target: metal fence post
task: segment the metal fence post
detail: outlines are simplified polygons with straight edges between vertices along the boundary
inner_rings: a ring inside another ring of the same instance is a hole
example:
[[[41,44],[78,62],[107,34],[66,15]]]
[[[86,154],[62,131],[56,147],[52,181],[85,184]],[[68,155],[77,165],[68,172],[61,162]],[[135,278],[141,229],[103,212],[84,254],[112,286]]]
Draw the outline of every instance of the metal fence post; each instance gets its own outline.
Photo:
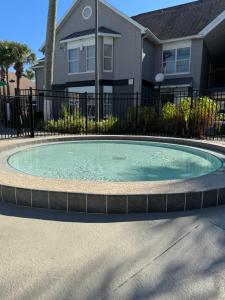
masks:
[[[138,108],[139,104],[139,94],[140,93],[136,92],[136,124],[135,133],[137,133],[139,129],[138,130],[139,121],[139,117],[138,113],[140,112],[138,112],[139,106]]]
[[[86,123],[86,127],[85,125],[86,129],[86,135],[88,135],[88,106],[87,99],[88,101],[87,96],[87,92],[85,92],[85,117],[86,121],[85,119]]]
[[[20,128],[20,116],[21,118],[20,113],[20,90],[16,88],[15,89],[15,96],[13,105],[14,109],[13,108],[14,113],[13,111],[14,116],[12,116],[13,120],[15,117],[15,124],[17,135],[17,137],[19,137],[21,133]]]
[[[33,101],[32,96],[33,92],[31,87],[29,90],[29,102],[30,118],[30,137],[33,138],[34,138],[34,121],[33,106]]]

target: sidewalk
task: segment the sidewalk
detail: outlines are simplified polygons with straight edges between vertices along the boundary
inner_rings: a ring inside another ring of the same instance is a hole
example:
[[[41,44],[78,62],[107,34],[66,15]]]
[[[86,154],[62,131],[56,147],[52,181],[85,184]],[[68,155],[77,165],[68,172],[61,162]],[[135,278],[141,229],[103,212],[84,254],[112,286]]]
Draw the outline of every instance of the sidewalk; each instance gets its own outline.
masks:
[[[146,299],[223,299],[225,294],[225,207],[204,210],[191,213],[163,214],[123,216],[79,215],[27,209],[4,205],[0,209],[0,226],[1,230],[0,239],[0,299],[117,299],[129,300]]]

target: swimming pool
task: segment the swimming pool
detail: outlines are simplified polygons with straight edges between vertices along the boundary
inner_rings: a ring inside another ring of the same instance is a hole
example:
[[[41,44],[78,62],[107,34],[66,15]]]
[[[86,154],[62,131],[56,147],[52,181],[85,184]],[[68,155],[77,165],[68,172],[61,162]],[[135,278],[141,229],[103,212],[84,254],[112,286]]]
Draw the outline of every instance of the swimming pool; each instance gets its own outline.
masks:
[[[83,180],[90,181],[127,182],[132,181],[156,181],[186,179],[199,177],[214,172],[223,166],[220,159],[206,151],[203,151],[192,147],[152,142],[130,141],[99,141],[83,141],[56,143],[29,148],[15,153],[9,157],[8,162],[10,166],[19,171],[27,174],[46,178],[65,179]]]
[[[54,210],[62,210],[67,212],[117,214],[167,212],[192,210],[221,205],[225,205],[225,146],[208,141],[204,141],[161,137],[123,136],[56,136],[54,137],[42,137],[35,139],[21,139],[4,142],[0,149],[0,200],[4,203],[11,203],[21,206]]]

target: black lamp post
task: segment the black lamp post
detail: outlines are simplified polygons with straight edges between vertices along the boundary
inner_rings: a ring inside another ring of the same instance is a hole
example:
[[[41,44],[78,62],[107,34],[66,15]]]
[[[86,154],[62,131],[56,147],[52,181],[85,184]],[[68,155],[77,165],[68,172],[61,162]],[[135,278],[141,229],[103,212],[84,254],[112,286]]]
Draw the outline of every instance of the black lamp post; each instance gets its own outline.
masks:
[[[155,76],[155,80],[158,85],[159,89],[159,114],[161,111],[162,102],[161,97],[161,87],[162,83],[165,79],[165,75],[163,73],[159,73]]]
[[[99,59],[98,34],[98,28],[99,24],[98,15],[99,11],[98,6],[98,0],[95,0],[95,99],[96,97],[95,104],[95,116],[96,122],[99,122],[99,113],[100,109],[99,98]]]

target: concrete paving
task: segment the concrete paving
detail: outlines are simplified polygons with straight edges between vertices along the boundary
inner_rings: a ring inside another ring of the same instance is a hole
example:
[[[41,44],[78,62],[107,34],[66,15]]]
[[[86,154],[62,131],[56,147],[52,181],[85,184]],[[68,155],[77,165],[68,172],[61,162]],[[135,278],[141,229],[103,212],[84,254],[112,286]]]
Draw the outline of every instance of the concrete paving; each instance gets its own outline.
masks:
[[[225,299],[225,207],[221,207],[188,213],[140,215],[107,216],[99,215],[82,215],[21,208],[4,204],[0,206],[0,299],[57,299],[61,300],[78,299],[123,299],[127,300],[150,299]]]

